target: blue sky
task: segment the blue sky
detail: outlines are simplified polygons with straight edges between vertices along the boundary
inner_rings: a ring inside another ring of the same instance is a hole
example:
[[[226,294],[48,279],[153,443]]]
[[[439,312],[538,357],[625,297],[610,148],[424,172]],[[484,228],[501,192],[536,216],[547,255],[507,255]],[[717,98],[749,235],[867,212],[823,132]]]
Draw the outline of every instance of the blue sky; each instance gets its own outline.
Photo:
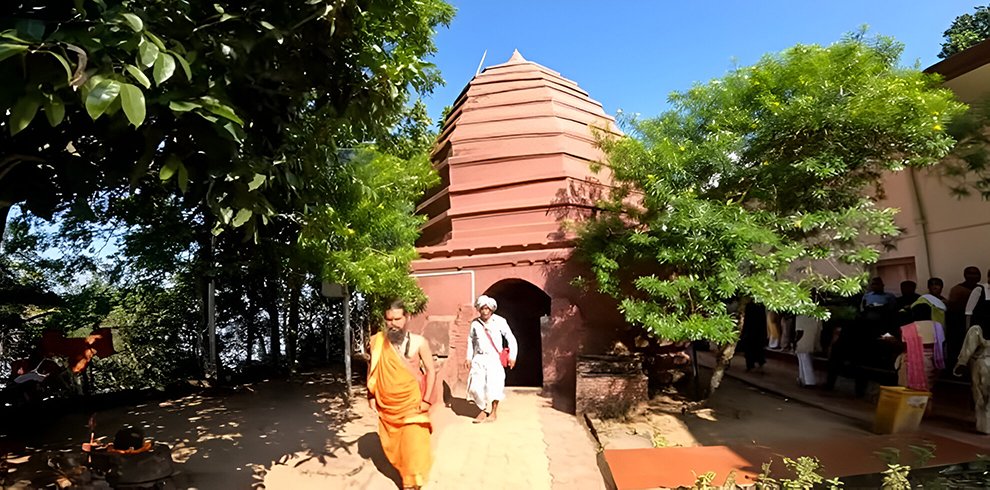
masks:
[[[892,36],[906,45],[901,65],[913,66],[917,60],[922,68],[937,62],[943,33],[956,16],[973,11],[982,2],[949,0],[814,0],[691,1],[629,0],[448,0],[459,10],[450,27],[437,33],[438,54],[431,60],[440,68],[448,85],[439,88],[427,99],[430,115],[436,120],[444,106],[451,104],[474,74],[486,49],[485,66],[503,63],[517,48],[525,58],[548,67],[577,82],[613,116],[617,109],[649,116],[664,111],[668,94],[726,74],[732,67],[754,64],[764,53],[777,52],[798,43],[829,44],[864,24],[870,25],[870,33]]]

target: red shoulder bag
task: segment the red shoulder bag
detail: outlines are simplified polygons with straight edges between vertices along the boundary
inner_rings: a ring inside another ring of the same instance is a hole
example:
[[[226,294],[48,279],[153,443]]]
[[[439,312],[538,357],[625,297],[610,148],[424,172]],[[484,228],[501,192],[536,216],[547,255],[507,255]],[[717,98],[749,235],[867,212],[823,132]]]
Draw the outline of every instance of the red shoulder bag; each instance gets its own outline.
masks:
[[[510,353],[508,348],[504,348],[500,350],[489,333],[486,327],[482,323],[482,328],[488,338],[495,349],[499,354],[500,362],[503,367],[508,367],[509,363]]]

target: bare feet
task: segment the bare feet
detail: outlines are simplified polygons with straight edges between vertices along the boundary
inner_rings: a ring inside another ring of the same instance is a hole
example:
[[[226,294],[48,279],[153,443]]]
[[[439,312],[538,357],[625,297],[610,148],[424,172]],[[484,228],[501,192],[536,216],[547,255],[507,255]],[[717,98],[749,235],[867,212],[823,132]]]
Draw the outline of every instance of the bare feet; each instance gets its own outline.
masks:
[[[483,423],[491,423],[497,421],[497,415],[494,413],[493,413],[484,420],[483,419]]]
[[[488,416],[487,412],[481,411],[475,418],[472,423],[480,423],[485,422]]]

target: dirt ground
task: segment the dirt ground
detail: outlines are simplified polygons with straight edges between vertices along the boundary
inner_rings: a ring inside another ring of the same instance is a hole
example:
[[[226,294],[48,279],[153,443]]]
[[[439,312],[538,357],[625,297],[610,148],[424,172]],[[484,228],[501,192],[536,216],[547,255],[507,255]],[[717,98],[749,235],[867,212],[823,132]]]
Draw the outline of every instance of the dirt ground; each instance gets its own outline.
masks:
[[[106,409],[94,412],[97,437],[104,436],[109,441],[120,427],[130,425],[142,428],[147,438],[170,445],[176,471],[171,483],[174,488],[218,489],[223,488],[264,488],[267,476],[274,468],[290,460],[297,464],[308,459],[331,460],[338,451],[367,456],[381,449],[376,437],[345,437],[337,432],[355,415],[344,409],[343,383],[340,377],[325,373],[299,375],[293,380],[265,382],[174,399]],[[59,474],[50,467],[50,461],[81,453],[81,443],[89,441],[89,411],[77,410],[72,413],[49,418],[31,427],[5,427],[3,446],[8,453],[0,477],[3,488],[21,489],[43,488],[55,482]]]
[[[171,446],[176,472],[169,488],[219,489],[224,488],[394,488],[394,474],[381,451],[372,418],[358,410],[346,410],[341,377],[323,372],[296,376],[293,380],[264,382],[230,389],[95,411],[96,434],[110,439],[121,426],[130,425],[142,428],[149,439]],[[594,421],[599,439],[607,449],[758,443],[781,439],[867,435],[862,423],[760,391],[728,377],[706,409],[681,412],[685,402],[674,395],[658,396],[637,414],[624,420]],[[4,421],[20,425],[14,430],[4,430],[3,448],[9,453],[0,472],[1,487],[14,489],[45,488],[60,476],[48,463],[68,456],[81,454],[81,444],[89,440],[88,422],[91,411],[79,409],[68,414],[45,418],[43,422]]]
[[[599,439],[605,449],[625,449],[659,447],[685,447],[734,444],[761,444],[784,439],[870,435],[866,426],[860,422],[765,392],[734,379],[727,377],[705,408],[698,410],[687,410],[687,400],[675,393],[659,395],[628,417],[608,420],[592,419]]]
[[[343,397],[343,383],[338,375],[313,373],[282,381],[272,381],[175,398],[93,411],[80,408],[48,417],[34,417],[45,422],[3,427],[1,449],[9,455],[0,462],[0,487],[8,489],[53,488],[60,474],[49,465],[69,458],[86,461],[80,445],[89,440],[88,418],[93,412],[97,435],[110,439],[121,426],[141,427],[148,438],[171,448],[175,475],[154,489],[319,489],[396,490],[399,476],[386,459],[377,434],[378,418],[363,399],[363,388],[355,389],[355,401],[348,407]],[[477,410],[465,410],[470,402],[453,396],[450,408],[438,404],[433,413],[435,459],[429,487],[434,489],[515,488],[546,490],[598,490],[604,487],[596,458],[596,446],[575,417],[552,409],[551,402],[531,389],[508,389],[498,424],[471,424]],[[102,479],[95,484],[74,486],[80,490],[108,489]],[[474,443],[481,438],[489,443],[479,450]]]

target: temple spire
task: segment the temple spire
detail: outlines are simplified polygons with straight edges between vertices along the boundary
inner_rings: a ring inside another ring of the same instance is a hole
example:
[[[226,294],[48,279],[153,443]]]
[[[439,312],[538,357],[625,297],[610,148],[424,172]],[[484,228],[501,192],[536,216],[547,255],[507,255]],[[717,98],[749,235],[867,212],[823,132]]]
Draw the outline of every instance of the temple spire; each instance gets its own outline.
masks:
[[[512,55],[508,61],[506,62],[509,63],[520,63],[528,61],[519,53],[518,49],[515,49]]]

